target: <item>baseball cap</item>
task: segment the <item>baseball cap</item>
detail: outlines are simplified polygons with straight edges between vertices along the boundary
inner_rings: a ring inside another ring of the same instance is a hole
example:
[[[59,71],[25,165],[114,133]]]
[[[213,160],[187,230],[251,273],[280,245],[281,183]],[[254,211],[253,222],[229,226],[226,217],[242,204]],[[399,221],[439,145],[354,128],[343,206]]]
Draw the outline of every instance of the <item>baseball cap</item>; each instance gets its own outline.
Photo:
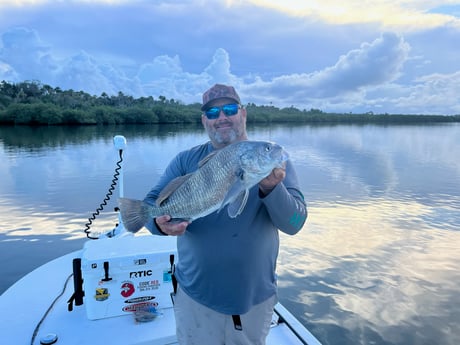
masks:
[[[205,110],[212,101],[223,98],[229,99],[235,101],[239,104],[241,103],[239,96],[235,90],[234,87],[221,84],[216,84],[206,91],[203,95],[203,104],[200,110]]]

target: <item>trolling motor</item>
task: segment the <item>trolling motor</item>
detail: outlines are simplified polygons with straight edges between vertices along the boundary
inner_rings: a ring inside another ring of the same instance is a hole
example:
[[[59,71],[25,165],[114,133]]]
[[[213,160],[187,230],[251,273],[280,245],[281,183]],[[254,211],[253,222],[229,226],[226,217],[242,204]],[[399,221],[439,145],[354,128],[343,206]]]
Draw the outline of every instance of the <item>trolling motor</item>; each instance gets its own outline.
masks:
[[[104,208],[110,199],[117,184],[119,185],[119,197],[123,197],[124,190],[123,189],[123,171],[121,165],[123,159],[122,155],[125,148],[126,148],[127,142],[125,137],[121,135],[116,135],[113,139],[113,143],[116,150],[118,150],[120,160],[116,163],[116,167],[111,186],[110,187],[103,201],[91,216],[86,224],[85,232],[89,239],[98,239],[100,238],[91,236],[90,227],[92,223]],[[73,311],[73,305],[78,306],[83,305],[83,298],[85,294],[83,288],[83,282],[81,266],[81,258],[74,258],[73,262],[74,292],[68,301],[68,310]],[[115,228],[104,234],[104,236],[111,238],[123,233],[125,230],[122,224],[121,215],[117,215],[119,221]],[[108,281],[108,266],[106,269],[106,278]]]
[[[104,208],[112,196],[116,186],[119,182],[119,198],[123,197],[124,192],[123,187],[123,171],[121,165],[123,158],[123,151],[126,147],[127,143],[125,137],[121,135],[116,135],[113,139],[114,146],[118,151],[120,160],[116,164],[115,172],[113,176],[112,182],[105,197],[94,213],[88,218],[88,221],[85,225],[85,229],[84,231],[89,239],[99,239],[99,237],[92,236],[90,230],[92,223]],[[119,235],[124,232],[124,228],[121,221],[121,217],[122,216],[118,215],[119,221],[115,228],[111,230],[104,234],[104,236],[109,237],[114,237]],[[119,208],[114,208],[116,212]]]
[[[122,154],[127,145],[127,142],[125,137],[121,135],[116,135],[113,139],[114,146],[118,151],[120,156],[120,160],[117,164],[116,174],[118,171],[118,177],[117,181],[119,181],[119,198],[122,198],[124,195],[124,183],[123,185],[124,178],[123,169],[118,168],[122,161]],[[125,232],[125,229],[123,225],[120,212],[117,217],[119,221],[114,229],[106,233],[105,236],[110,237],[114,237],[119,235]],[[118,207],[116,207],[114,211],[118,211]]]

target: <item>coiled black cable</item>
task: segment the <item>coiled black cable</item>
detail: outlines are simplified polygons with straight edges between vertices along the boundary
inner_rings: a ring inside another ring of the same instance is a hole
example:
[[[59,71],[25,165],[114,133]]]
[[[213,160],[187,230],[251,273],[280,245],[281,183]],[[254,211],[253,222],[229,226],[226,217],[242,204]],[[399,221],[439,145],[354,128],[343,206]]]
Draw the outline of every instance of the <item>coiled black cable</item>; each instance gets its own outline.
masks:
[[[84,231],[86,234],[87,238],[92,239],[98,239],[98,237],[91,236],[90,226],[91,228],[92,223],[104,208],[107,204],[113,194],[118,181],[118,176],[120,175],[121,165],[123,158],[122,156],[123,150],[119,150],[119,154],[120,160],[116,163],[116,167],[110,187],[103,201],[92,215],[88,218],[88,222],[85,225]]]

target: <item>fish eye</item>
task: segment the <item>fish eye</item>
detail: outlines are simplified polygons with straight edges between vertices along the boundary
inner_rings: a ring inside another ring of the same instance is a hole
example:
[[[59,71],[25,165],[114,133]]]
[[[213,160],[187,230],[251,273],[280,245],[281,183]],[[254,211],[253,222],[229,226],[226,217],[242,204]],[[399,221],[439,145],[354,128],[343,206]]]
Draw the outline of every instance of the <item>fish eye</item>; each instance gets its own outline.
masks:
[[[268,145],[265,147],[265,151],[269,152],[270,150],[271,152],[271,147],[272,146]]]

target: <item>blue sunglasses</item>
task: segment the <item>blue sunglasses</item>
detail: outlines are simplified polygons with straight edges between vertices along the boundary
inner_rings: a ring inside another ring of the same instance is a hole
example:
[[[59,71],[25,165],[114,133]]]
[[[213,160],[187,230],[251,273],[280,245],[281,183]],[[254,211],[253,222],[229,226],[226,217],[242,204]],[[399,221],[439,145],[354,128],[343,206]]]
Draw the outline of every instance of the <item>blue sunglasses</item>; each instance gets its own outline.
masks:
[[[208,119],[212,120],[217,119],[220,115],[221,110],[226,116],[232,116],[237,114],[240,107],[238,104],[234,103],[235,104],[226,104],[219,107],[219,106],[212,107],[204,111],[205,114]]]

